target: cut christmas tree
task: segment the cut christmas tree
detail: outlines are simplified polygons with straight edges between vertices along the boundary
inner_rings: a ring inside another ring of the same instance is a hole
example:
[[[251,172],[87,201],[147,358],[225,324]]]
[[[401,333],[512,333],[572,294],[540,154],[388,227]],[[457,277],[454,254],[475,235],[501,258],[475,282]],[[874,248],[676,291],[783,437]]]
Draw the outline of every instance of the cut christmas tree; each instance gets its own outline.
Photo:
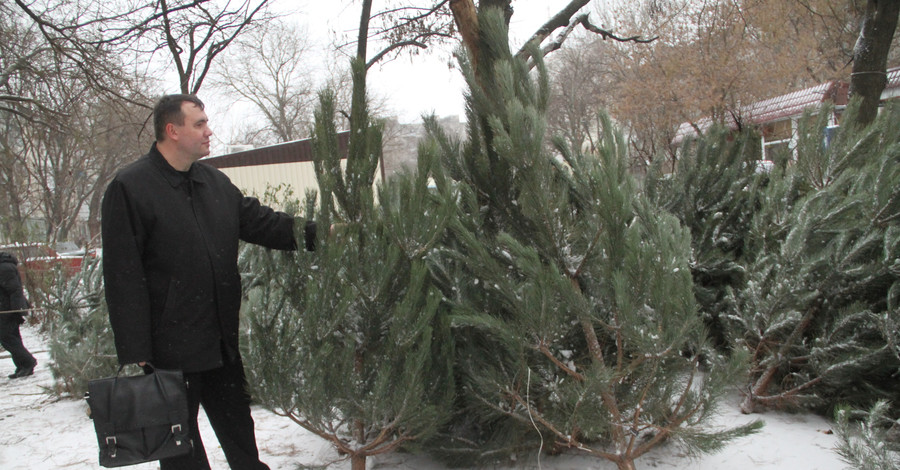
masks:
[[[875,123],[862,130],[847,125],[826,145],[821,118],[801,134],[797,162],[783,171],[774,171],[749,238],[754,254],[748,267],[748,285],[733,296],[738,312],[729,317],[731,342],[747,349],[751,357],[750,379],[742,409],[751,413],[759,406],[834,406],[845,403],[866,409],[880,399],[898,400],[897,374],[900,367],[894,325],[898,324],[900,283],[900,162],[898,156],[897,108],[884,111]],[[853,107],[844,112],[844,121],[853,123]]]
[[[486,8],[479,14],[476,40],[467,42],[469,59],[461,62],[469,88],[467,99],[468,137],[463,145],[433,131],[434,147],[442,149],[445,173],[435,174],[437,188],[452,188],[457,210],[448,242],[432,256],[434,275],[453,308],[453,333],[457,351],[456,374],[462,396],[449,433],[454,442],[471,442],[471,455],[487,456],[530,444],[554,451],[570,449],[610,460],[622,469],[635,468],[635,460],[663,442],[678,441],[689,452],[713,451],[732,438],[751,433],[759,423],[722,431],[705,425],[719,397],[739,369],[739,361],[726,362],[710,351],[693,295],[689,266],[690,236],[677,220],[642,200],[627,169],[625,144],[607,119],[600,130],[598,153],[583,155],[558,143],[553,154],[545,141],[544,117],[548,98],[547,76],[538,51],[532,51],[538,75],[533,80],[526,64],[510,55],[502,12]],[[465,454],[465,446],[440,448],[444,454]]]
[[[427,180],[409,174],[380,192],[376,207],[372,184],[381,146],[381,125],[370,121],[366,109],[364,68],[358,62],[354,67],[354,99],[346,170],[342,169],[338,148],[333,94],[325,92],[321,96],[314,137],[317,175],[321,191],[316,216],[319,234],[316,251],[285,254],[255,250],[244,258],[251,271],[257,273],[248,291],[247,311],[251,330],[247,354],[248,376],[256,397],[263,405],[332,443],[341,454],[349,456],[354,470],[365,470],[365,458],[413,445],[433,434],[445,420],[452,398],[453,389],[450,365],[453,355],[441,310],[441,293],[432,286],[424,255],[439,240],[450,211],[441,208],[429,194]],[[332,220],[336,222],[333,235],[328,235]]]

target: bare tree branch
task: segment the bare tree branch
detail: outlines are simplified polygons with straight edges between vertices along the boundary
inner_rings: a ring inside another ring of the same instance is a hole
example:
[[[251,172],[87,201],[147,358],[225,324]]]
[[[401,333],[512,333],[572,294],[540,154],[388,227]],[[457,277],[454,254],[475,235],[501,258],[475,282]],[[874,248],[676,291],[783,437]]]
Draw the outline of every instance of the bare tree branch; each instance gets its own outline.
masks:
[[[144,103],[119,94],[116,87],[111,84],[122,81],[116,78],[122,71],[110,67],[101,59],[107,53],[104,49],[105,44],[97,39],[85,38],[77,34],[86,31],[88,25],[93,25],[96,21],[90,21],[83,23],[83,27],[76,28],[75,25],[63,26],[55,23],[33,9],[22,0],[14,0],[16,5],[37,27],[47,46],[36,50],[27,56],[30,61],[45,53],[53,53],[58,54],[79,69],[85,80],[98,90],[134,105],[145,106]],[[16,72],[23,69],[9,71]]]
[[[552,41],[541,48],[542,55],[546,55],[559,49],[578,25],[582,25],[586,30],[601,36],[605,40],[610,39],[620,42],[649,43],[659,39],[655,37],[646,39],[639,36],[621,37],[608,30],[598,27],[589,21],[589,13],[584,13],[574,16],[583,5],[587,4],[589,0],[574,0],[542,26],[538,30],[520,49],[516,54],[518,58],[529,61],[529,67],[534,67],[534,62],[531,56],[531,48],[544,42],[556,29],[563,28],[565,29]]]
[[[168,50],[179,76],[179,86],[182,93],[198,93],[213,64],[215,58],[229,46],[257,17],[268,5],[270,0],[261,0],[253,6],[252,0],[245,0],[238,6],[230,8],[230,2],[221,11],[213,11],[198,2],[193,2],[194,8],[189,10],[170,6],[167,0],[158,0],[161,11],[157,17],[164,21],[156,28],[161,29],[166,43],[153,50]],[[154,28],[151,22],[146,24],[150,29]]]
[[[521,59],[527,59],[529,55],[528,51],[531,47],[538,46],[557,29],[568,26],[573,16],[583,7],[588,4],[590,0],[572,0],[572,1],[540,27],[524,45],[516,55]]]
[[[438,0],[430,7],[402,6],[372,13],[370,6],[368,11],[363,12],[367,17],[366,33],[364,37],[357,36],[354,40],[338,45],[338,49],[342,49],[352,44],[356,44],[357,48],[356,57],[361,57],[359,50],[361,40],[368,47],[369,40],[380,39],[387,44],[384,48],[373,54],[372,58],[365,63],[367,69],[394,53],[398,54],[409,47],[420,49],[427,49],[435,39],[440,40],[450,40],[454,38],[452,20],[444,8],[451,0]],[[404,16],[405,12],[413,12],[412,16]],[[370,24],[375,20],[375,24]]]

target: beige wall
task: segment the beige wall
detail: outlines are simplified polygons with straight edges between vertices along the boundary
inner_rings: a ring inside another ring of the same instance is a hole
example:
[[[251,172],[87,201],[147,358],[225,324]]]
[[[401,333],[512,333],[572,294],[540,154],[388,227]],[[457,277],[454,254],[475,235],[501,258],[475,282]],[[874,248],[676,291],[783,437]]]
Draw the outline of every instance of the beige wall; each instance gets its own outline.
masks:
[[[227,175],[235,185],[247,195],[262,196],[266,191],[268,187],[275,187],[281,184],[290,185],[293,189],[294,195],[302,201],[305,196],[307,189],[315,189],[318,193],[318,187],[313,162],[296,162],[287,163],[224,168],[220,170]],[[375,185],[379,184],[381,180],[381,172],[380,167],[376,170]],[[346,168],[346,160],[341,162],[342,168]]]

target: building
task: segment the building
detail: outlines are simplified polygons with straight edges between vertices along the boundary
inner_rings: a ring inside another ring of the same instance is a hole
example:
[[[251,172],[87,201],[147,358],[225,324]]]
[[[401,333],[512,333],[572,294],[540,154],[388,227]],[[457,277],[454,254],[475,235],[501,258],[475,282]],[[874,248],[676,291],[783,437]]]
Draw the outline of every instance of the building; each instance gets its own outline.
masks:
[[[747,126],[754,126],[760,133],[761,154],[765,160],[773,160],[773,156],[781,152],[789,152],[793,154],[796,150],[799,122],[806,111],[815,115],[826,103],[832,105],[832,112],[828,119],[827,127],[832,128],[839,126],[841,115],[849,100],[849,83],[837,79],[819,85],[753,103],[738,109],[722,124],[734,130]],[[685,122],[680,125],[671,144],[679,145],[687,138],[697,135],[698,131],[703,132],[710,128],[714,122],[709,118],[703,118],[695,122]],[[900,97],[900,67],[888,69],[888,82],[882,94],[882,102]]]
[[[236,149],[233,153],[202,159],[203,162],[219,169],[227,175],[235,185],[247,194],[262,196],[268,189],[283,185],[290,185],[296,196],[302,198],[308,189],[319,190],[314,167],[311,139],[305,139],[265,147],[248,149],[242,146],[230,146],[229,150]],[[401,124],[395,119],[387,119],[383,141],[383,148],[375,178],[376,184],[405,169],[415,169],[419,140],[425,136],[423,124]],[[439,119],[439,123],[450,136],[461,136],[464,132],[464,125],[456,115]],[[339,133],[339,149],[346,157],[349,141],[349,131]]]
[[[319,190],[315,172],[311,138],[258,148],[238,151],[230,154],[201,159],[202,162],[219,169],[229,177],[233,183],[245,193],[260,196],[266,193],[268,189],[288,184],[293,190],[295,195],[302,198],[308,189]],[[346,158],[350,133],[346,131],[338,134],[339,150]],[[381,162],[376,179],[384,178],[382,173],[384,166]]]
[[[385,124],[384,141],[384,152],[385,174],[387,178],[398,172],[406,169],[411,170],[415,169],[417,162],[419,142],[427,135],[423,123],[407,124],[401,124],[395,119],[387,119]],[[466,123],[457,115],[438,117],[437,122],[447,135],[452,138],[464,139],[466,130]]]

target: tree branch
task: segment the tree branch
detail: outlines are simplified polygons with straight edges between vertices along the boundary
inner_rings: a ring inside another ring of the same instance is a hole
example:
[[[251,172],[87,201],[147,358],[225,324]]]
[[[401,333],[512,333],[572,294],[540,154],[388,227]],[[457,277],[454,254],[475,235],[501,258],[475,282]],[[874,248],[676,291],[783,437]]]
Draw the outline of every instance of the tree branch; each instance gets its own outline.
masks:
[[[560,28],[565,28],[557,38],[542,48],[542,54],[546,55],[559,49],[578,24],[582,25],[586,30],[601,36],[604,40],[611,39],[621,42],[648,43],[655,41],[658,37],[644,39],[639,36],[621,37],[608,30],[598,27],[590,22],[589,14],[585,13],[575,16],[578,11],[590,1],[588,0],[572,0],[570,3],[538,29],[535,33],[520,49],[515,56],[529,62],[529,69],[535,65],[530,51],[541,44],[556,30]]]

